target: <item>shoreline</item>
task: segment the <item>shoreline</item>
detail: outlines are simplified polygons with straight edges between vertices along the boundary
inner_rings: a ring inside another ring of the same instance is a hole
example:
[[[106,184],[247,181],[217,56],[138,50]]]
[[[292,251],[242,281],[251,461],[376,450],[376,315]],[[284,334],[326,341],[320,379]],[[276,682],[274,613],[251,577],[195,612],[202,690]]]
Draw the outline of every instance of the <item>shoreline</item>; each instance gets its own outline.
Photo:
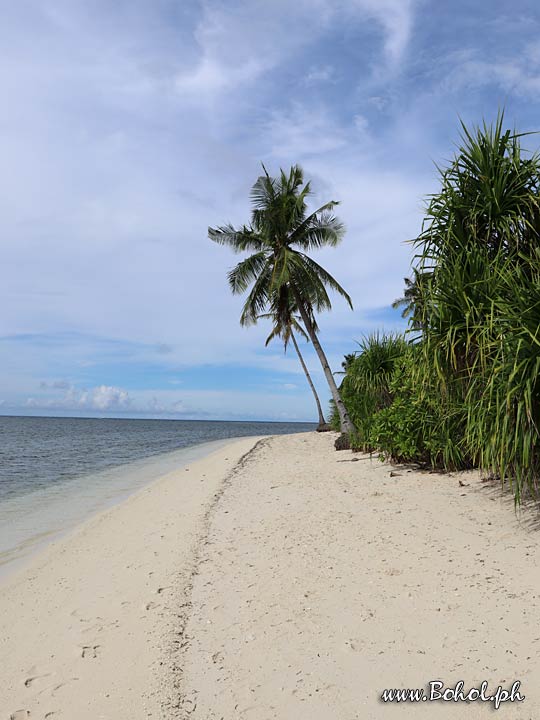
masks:
[[[199,540],[205,514],[220,486],[236,464],[258,441],[257,436],[226,441],[225,446],[190,464],[158,478],[119,503],[90,518],[62,538],[42,549],[28,564],[5,579],[0,588],[0,630],[2,657],[6,660],[0,680],[1,711],[6,717],[25,718],[43,717],[91,720],[98,718],[162,718],[162,705],[169,701],[169,689],[164,687],[163,664],[178,613],[177,599],[192,572],[193,550]]]
[[[170,472],[180,469],[227,445],[237,438],[229,438],[202,442],[113,466],[104,470],[78,476],[65,483],[55,485],[7,500],[0,508],[0,586],[17,571],[25,567],[42,551],[53,542],[67,536],[92,518],[121,503]],[[19,540],[8,547],[6,539],[17,535],[17,527],[13,527],[13,504],[17,507],[24,530],[18,529]],[[50,512],[44,522],[44,508]]]
[[[435,679],[450,687],[463,679],[466,690],[487,681],[491,689],[521,680],[525,703],[506,703],[497,711],[501,718],[523,719],[540,715],[538,614],[540,578],[538,522],[534,513],[513,514],[511,500],[473,471],[438,475],[383,463],[366,455],[333,451],[334,432],[238,439],[205,458],[161,478],[49,548],[0,593],[0,633],[7,669],[0,679],[1,710],[7,718],[101,720],[157,718],[164,720],[266,719],[341,720],[431,717],[432,703],[380,703],[380,693],[387,688],[422,688]],[[434,712],[442,718],[492,718],[492,703],[437,703]]]

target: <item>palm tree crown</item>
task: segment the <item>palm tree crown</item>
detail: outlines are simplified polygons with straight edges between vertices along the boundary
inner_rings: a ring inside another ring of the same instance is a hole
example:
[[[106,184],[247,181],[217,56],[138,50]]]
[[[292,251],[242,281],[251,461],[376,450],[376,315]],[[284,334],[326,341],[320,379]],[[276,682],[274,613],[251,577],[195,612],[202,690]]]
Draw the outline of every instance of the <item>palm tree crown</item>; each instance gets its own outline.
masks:
[[[306,198],[311,194],[310,182],[303,185],[303,172],[298,165],[292,167],[288,175],[281,171],[279,178],[271,178],[267,172],[258,179],[251,191],[253,207],[251,224],[237,229],[229,225],[209,229],[209,238],[218,243],[230,247],[237,253],[249,251],[254,252],[229,272],[228,277],[233,294],[241,294],[253,285],[244,305],[241,316],[241,325],[253,324],[270,304],[273,295],[287,284],[294,295],[298,294],[306,306],[318,312],[332,308],[326,288],[330,288],[343,296],[352,308],[350,297],[336,280],[323,268],[308,256],[306,252],[326,246],[337,246],[344,233],[344,228],[332,211],[338,203],[332,200],[307,216]]]

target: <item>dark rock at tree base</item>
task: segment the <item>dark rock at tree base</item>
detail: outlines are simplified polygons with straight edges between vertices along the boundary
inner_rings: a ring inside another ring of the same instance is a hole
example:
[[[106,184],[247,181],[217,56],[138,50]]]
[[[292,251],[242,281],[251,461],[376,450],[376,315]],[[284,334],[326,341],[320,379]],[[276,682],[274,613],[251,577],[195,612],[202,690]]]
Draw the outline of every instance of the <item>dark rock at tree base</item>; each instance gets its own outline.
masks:
[[[332,431],[332,429],[330,425],[326,423],[320,423],[316,429],[317,432],[328,432]]]
[[[350,438],[348,434],[341,434],[336,440],[334,445],[337,451],[343,450],[347,450],[351,449],[351,445]]]

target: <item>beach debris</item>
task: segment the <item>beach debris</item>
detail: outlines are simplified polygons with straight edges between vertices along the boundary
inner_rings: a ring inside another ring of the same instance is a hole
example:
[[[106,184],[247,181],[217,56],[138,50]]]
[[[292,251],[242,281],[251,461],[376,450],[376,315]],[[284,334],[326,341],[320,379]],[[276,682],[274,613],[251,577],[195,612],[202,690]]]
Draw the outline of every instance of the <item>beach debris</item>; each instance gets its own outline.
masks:
[[[393,472],[395,471],[390,471],[389,476],[392,477],[398,477],[402,475],[401,473]]]
[[[468,487],[469,485],[469,483],[464,483],[463,481],[459,480],[459,486],[462,487]]]
[[[350,438],[348,434],[341,434],[335,441],[334,446],[337,451],[346,450],[352,449],[351,448]]]
[[[216,651],[212,656],[212,662],[215,664],[222,662],[224,658],[223,653],[219,651]]]

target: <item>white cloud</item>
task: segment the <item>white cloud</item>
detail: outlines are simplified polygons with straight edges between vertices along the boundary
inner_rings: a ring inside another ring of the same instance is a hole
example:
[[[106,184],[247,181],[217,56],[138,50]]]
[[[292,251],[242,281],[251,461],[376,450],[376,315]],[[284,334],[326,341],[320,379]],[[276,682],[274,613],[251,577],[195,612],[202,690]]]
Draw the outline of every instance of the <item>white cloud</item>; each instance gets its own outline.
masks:
[[[199,98],[216,92],[230,89],[242,84],[255,80],[266,68],[265,64],[254,59],[247,59],[236,67],[225,67],[217,58],[203,57],[192,73],[182,73],[177,77],[176,86],[179,92],[188,92]]]
[[[386,55],[389,62],[394,65],[401,60],[407,48],[411,33],[416,2],[415,0],[350,0],[350,5],[354,6],[362,13],[378,22],[385,32],[384,46]]]
[[[292,4],[286,0],[279,0],[269,3],[258,0],[242,0],[232,3],[204,2],[202,15],[194,34],[200,55],[193,66],[178,73],[176,80],[176,86],[179,93],[192,95],[194,99],[206,101],[217,93],[230,90],[253,82],[312,40],[321,19],[316,12],[310,12],[309,3],[305,0]],[[326,17],[326,10],[321,3],[320,9]]]
[[[336,120],[331,117],[329,110],[324,107],[309,107],[295,102],[291,109],[286,111],[274,111],[266,127],[266,131],[271,155],[276,158],[284,159],[291,162],[293,158],[305,158],[334,151],[345,146],[347,142],[347,132]]]
[[[540,90],[540,41],[524,42],[519,53],[509,53],[502,50],[491,56],[491,48],[487,51],[483,48],[472,47],[464,48],[448,53],[443,59],[442,65],[448,69],[442,81],[443,92],[458,92],[463,89],[476,90],[490,85],[497,86],[506,93],[510,93],[531,98],[536,98]],[[499,100],[498,105],[504,104]]]
[[[275,0],[271,3],[260,0],[240,0],[225,4],[208,0],[202,4],[203,12],[194,34],[199,52],[195,63],[177,73],[175,84],[179,93],[197,101],[208,102],[221,93],[254,83],[271,70],[286,63],[290,57],[298,56],[302,48],[310,45],[331,28],[342,23],[344,18],[351,18],[356,24],[375,22],[382,30],[384,55],[389,66],[396,66],[402,58],[409,42],[417,0],[298,0],[294,3],[284,0]],[[310,69],[304,77],[307,84],[330,81],[335,70],[327,64]]]
[[[284,384],[280,393],[275,388],[253,392],[247,391],[193,390],[181,391],[156,389],[130,392],[118,387],[100,386],[84,391],[73,387],[62,395],[31,397],[26,400],[25,411],[35,413],[53,413],[97,415],[120,415],[125,414],[150,417],[235,419],[312,420],[316,415],[311,394],[299,398],[297,394],[291,395],[288,391],[298,388],[295,384]],[[324,387],[320,401],[327,403]]]
[[[31,397],[26,400],[26,407],[33,409],[53,409],[94,411],[109,412],[113,411],[124,412],[131,409],[132,402],[128,392],[124,389],[112,386],[101,385],[88,389],[79,389],[70,384],[62,382],[61,383],[41,384],[41,388],[66,389],[62,395]]]
[[[89,404],[89,406],[98,410],[125,409],[129,408],[131,401],[128,392],[120,388],[110,386],[100,385],[88,393],[82,396],[80,401],[81,405]]]

